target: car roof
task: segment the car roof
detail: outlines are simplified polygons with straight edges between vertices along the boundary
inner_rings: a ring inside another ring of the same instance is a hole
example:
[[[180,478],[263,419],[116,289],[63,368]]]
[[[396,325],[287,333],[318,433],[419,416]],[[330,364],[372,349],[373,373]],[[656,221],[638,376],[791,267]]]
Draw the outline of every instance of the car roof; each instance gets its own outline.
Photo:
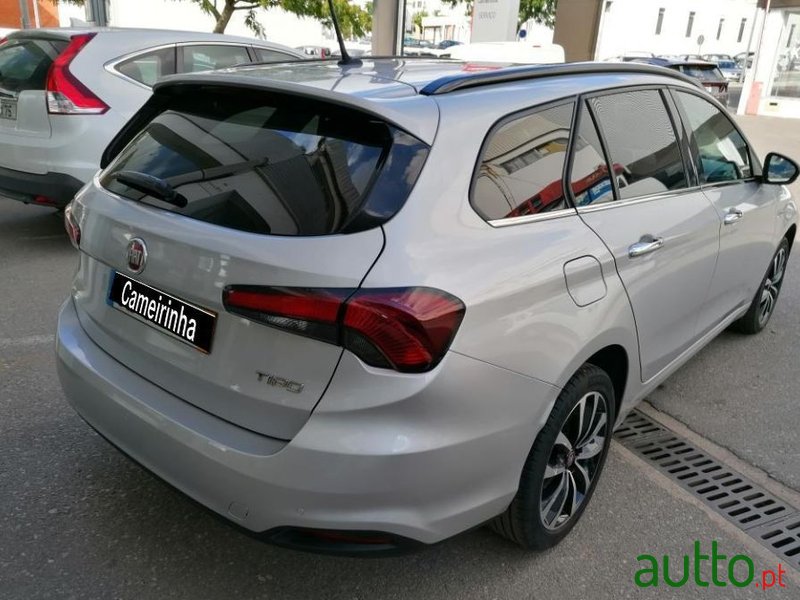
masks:
[[[153,88],[157,94],[175,93],[181,88],[197,85],[236,88],[261,89],[309,98],[358,109],[394,124],[427,143],[432,143],[438,125],[439,108],[433,97],[474,88],[513,84],[535,79],[544,81],[564,77],[585,75],[618,80],[634,78],[639,74],[679,80],[696,88],[698,82],[675,71],[638,63],[574,63],[547,65],[514,65],[506,63],[479,63],[448,59],[397,57],[370,57],[348,64],[341,65],[335,60],[313,60],[241,66],[199,73],[173,75],[163,78]]]
[[[528,65],[494,62],[481,62],[425,57],[366,57],[350,64],[341,64],[334,59],[297,61],[285,63],[260,63],[239,66],[203,73],[204,78],[219,84],[226,82],[246,82],[252,86],[269,88],[276,84],[310,87],[370,98],[387,98],[420,94],[429,95],[484,85],[555,76],[607,73],[612,74],[621,72],[654,74],[692,81],[675,72],[657,68],[641,63],[603,63],[595,62]],[[190,82],[197,80],[197,73],[172,75],[163,79],[157,86],[175,85],[183,81]],[[679,64],[698,64],[716,66],[712,63],[683,61]]]
[[[110,35],[123,37],[137,38],[143,42],[147,41],[155,44],[216,41],[223,42],[236,42],[250,45],[288,49],[286,46],[254,38],[205,32],[148,28],[98,27],[85,26],[85,27],[51,28],[25,29],[16,31],[8,35],[8,39],[31,38],[67,40],[76,35],[91,33],[105,36]]]

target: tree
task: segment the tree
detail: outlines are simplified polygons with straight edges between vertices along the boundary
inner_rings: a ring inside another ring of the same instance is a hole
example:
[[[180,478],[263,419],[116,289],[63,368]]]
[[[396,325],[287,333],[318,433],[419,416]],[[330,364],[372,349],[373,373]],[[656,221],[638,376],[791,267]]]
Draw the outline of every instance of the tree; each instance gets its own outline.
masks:
[[[215,19],[214,33],[223,33],[234,14],[239,11],[247,11],[245,15],[245,23],[258,37],[265,37],[265,31],[258,19],[257,10],[262,9],[279,8],[299,16],[316,18],[328,27],[332,26],[327,0],[183,0],[198,5],[201,10]],[[366,11],[346,0],[334,0],[334,8],[345,37],[362,36],[371,30],[372,18],[372,2],[368,3]],[[52,0],[56,4],[60,2],[84,6],[86,0]]]
[[[299,16],[316,18],[329,28],[332,24],[326,0],[184,0],[198,5],[201,10],[215,19],[214,33],[223,33],[235,12],[246,11],[245,24],[259,37],[265,37],[265,30],[258,20],[257,13],[259,9],[279,8]],[[334,0],[334,8],[345,37],[360,36],[371,30],[371,18],[368,12],[355,5],[351,4],[346,0]]]
[[[412,17],[413,26],[418,30],[421,36],[423,32],[423,19],[429,15],[426,11],[416,12]]]
[[[547,26],[551,28],[555,26],[555,17],[557,4],[558,0],[520,0],[520,9],[517,30],[519,31],[522,26],[528,21],[532,19],[536,22]]]
[[[520,4],[517,31],[528,21],[532,19],[538,23],[543,24],[549,27],[553,27],[555,23],[555,17],[558,0],[520,0]],[[443,2],[451,6],[455,6],[465,2],[468,16],[472,13],[472,0],[443,0]]]

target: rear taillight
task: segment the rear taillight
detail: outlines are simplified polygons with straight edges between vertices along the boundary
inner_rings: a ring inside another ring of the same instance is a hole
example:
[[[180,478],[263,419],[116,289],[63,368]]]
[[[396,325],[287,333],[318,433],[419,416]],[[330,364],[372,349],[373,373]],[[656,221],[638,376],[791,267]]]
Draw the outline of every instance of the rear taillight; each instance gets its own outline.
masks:
[[[83,48],[94,38],[94,33],[74,35],[65,49],[53,62],[49,69],[46,86],[47,94],[48,112],[52,114],[103,114],[109,109],[108,105],[84,85],[69,69],[69,65]]]
[[[365,289],[315,289],[232,286],[223,291],[223,303],[228,311],[277,328],[345,347],[371,366],[393,369],[402,372],[423,372],[434,368],[445,355],[464,316],[465,307],[459,299],[443,291],[425,287]]]
[[[68,204],[64,210],[64,220],[65,228],[72,244],[76,249],[79,248],[81,237],[81,230],[77,219],[73,211],[72,204]]]

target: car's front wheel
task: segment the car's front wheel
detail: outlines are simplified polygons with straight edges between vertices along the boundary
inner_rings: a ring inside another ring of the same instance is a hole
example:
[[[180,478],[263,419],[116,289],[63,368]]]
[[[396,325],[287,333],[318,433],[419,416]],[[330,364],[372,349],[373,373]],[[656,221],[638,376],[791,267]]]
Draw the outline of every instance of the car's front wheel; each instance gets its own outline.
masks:
[[[769,265],[766,273],[746,314],[732,324],[732,329],[747,334],[754,334],[762,331],[771,318],[775,308],[783,282],[789,255],[789,243],[787,239],[783,238]]]
[[[554,546],[568,533],[580,518],[593,493],[607,456],[614,420],[614,388],[609,376],[601,369],[593,365],[584,365],[565,386],[558,398],[547,422],[538,435],[524,466],[517,494],[506,511],[494,519],[491,525],[495,531],[528,549],[541,550]]]

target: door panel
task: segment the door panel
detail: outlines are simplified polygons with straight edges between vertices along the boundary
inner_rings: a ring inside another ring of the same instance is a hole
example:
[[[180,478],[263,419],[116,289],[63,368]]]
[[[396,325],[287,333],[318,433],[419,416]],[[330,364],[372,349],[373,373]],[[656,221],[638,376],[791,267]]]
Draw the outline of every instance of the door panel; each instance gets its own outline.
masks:
[[[697,338],[696,329],[698,309],[704,304],[714,272],[718,246],[719,218],[706,197],[699,191],[656,198],[642,202],[608,206],[602,210],[581,213],[582,218],[604,241],[614,256],[618,272],[626,289],[633,308],[639,339],[642,375],[642,381],[649,380],[691,345]],[[640,256],[630,256],[630,247],[640,241],[651,242],[651,238],[663,240],[661,247]]]
[[[717,260],[720,222],[717,212],[699,188],[688,189],[687,163],[661,89],[639,89],[590,98],[591,116],[585,108],[579,126],[584,143],[576,147],[592,147],[592,128],[598,127],[607,165],[595,168],[598,172],[613,173],[613,199],[606,195],[589,203],[579,193],[580,176],[586,168],[571,171],[571,184],[581,217],[601,238],[614,256],[618,273],[627,291],[635,317],[639,343],[642,381],[647,381],[672,362],[697,339],[697,316],[706,299]]]
[[[746,141],[727,113],[697,94],[675,90],[673,94],[683,122],[688,133],[692,155],[703,191],[716,210],[720,221],[720,252],[708,299],[699,315],[698,328],[701,333],[711,330],[734,311],[749,304],[765,272],[774,248],[774,231],[778,189],[762,185],[753,177],[759,170]]]
[[[765,273],[774,249],[777,198],[778,188],[762,185],[754,181],[740,183],[704,189],[705,193],[716,209],[721,220],[720,245],[718,264],[706,304],[703,308],[698,326],[705,331],[710,330],[734,310],[750,303]],[[729,222],[725,224],[726,215]],[[731,217],[739,217],[732,221]]]

